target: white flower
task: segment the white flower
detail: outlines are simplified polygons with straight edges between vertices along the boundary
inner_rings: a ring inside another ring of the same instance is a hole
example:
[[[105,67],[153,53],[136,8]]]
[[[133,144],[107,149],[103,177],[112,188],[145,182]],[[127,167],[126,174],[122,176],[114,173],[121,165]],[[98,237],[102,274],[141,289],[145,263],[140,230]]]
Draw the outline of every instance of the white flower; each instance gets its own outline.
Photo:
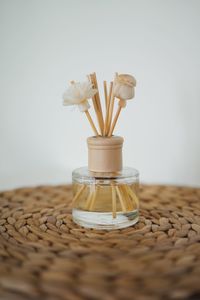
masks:
[[[136,82],[135,78],[131,75],[127,74],[121,74],[117,76],[114,82],[113,90],[114,92],[114,96],[117,98],[124,100],[128,100],[133,98],[135,93],[134,92],[134,87],[136,86]]]
[[[83,112],[87,111],[90,107],[89,102],[88,104],[88,99],[92,98],[97,92],[97,90],[93,88],[92,83],[91,83],[88,81],[80,83],[80,82],[75,83],[75,82],[70,85],[63,95],[63,104],[67,106],[70,105],[78,105],[79,108],[81,112]]]

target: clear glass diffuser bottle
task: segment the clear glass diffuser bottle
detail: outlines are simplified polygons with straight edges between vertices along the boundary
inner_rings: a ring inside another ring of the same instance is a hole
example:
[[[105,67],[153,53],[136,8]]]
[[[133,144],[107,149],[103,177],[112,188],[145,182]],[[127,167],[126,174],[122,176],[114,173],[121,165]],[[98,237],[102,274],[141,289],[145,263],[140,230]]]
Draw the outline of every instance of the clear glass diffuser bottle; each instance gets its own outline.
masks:
[[[73,209],[72,213],[74,222],[86,228],[105,229],[116,229],[128,227],[136,223],[139,218],[139,201],[138,197],[139,179],[139,175],[138,171],[132,168],[122,168],[122,153],[123,137],[113,136],[109,138],[103,137],[92,137],[88,138],[88,167],[85,167],[74,170],[72,175],[73,185],[73,192],[74,196],[73,201]]]

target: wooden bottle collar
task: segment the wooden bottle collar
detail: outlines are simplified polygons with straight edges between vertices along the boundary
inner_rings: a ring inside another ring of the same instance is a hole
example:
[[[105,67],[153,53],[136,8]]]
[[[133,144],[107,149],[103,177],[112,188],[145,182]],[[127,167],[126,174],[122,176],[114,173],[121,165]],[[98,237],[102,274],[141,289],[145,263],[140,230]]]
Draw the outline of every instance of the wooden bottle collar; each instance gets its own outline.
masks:
[[[87,139],[88,149],[88,167],[89,171],[96,172],[118,172],[122,170],[122,154],[123,138],[119,136],[114,136],[110,137],[90,137]]]

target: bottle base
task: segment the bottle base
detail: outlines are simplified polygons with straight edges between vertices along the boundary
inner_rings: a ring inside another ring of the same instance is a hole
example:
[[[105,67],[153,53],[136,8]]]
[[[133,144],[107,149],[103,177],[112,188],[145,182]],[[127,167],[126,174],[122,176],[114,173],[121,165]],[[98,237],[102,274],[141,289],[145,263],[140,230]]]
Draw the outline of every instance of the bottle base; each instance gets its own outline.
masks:
[[[113,218],[112,212],[93,212],[85,211],[77,209],[73,209],[72,213],[73,219],[74,222],[79,225],[83,227],[87,228],[111,230],[125,228],[133,225],[137,223],[139,219],[139,211],[138,209],[133,211],[125,212],[117,212],[116,214],[116,218]]]

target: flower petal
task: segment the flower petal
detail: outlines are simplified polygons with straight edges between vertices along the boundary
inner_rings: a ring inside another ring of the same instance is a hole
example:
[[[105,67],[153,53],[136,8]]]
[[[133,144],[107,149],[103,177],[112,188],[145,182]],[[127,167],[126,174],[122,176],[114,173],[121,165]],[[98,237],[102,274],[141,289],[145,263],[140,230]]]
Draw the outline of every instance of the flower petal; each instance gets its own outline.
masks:
[[[96,94],[97,90],[95,89],[93,89],[92,83],[88,81],[86,82],[79,83],[81,82],[79,82],[71,84],[65,92],[64,91],[63,98],[64,102],[62,103],[65,105],[72,105],[79,104],[85,100],[85,99],[89,99],[93,97]]]

